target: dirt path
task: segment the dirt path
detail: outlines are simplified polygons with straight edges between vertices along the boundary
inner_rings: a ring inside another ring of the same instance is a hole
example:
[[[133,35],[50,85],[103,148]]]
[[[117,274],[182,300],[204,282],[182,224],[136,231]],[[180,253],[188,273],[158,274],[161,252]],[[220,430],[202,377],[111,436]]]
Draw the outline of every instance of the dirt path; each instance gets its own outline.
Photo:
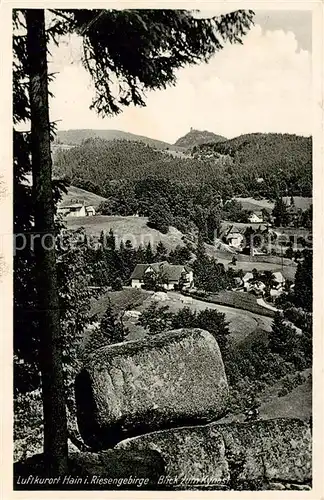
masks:
[[[169,291],[167,296],[171,299],[163,303],[170,305],[170,309],[174,311],[187,306],[197,311],[203,310],[207,308],[216,310],[225,314],[225,318],[229,323],[229,328],[234,340],[237,341],[243,340],[243,338],[257,329],[261,329],[267,332],[271,331],[272,318],[260,315],[244,310],[212,303],[208,303],[204,301],[192,298],[192,302],[188,303],[182,303],[182,296],[178,293]]]
[[[180,309],[187,307],[196,311],[208,309],[214,309],[225,314],[225,320],[229,323],[230,337],[234,345],[244,340],[247,336],[257,330],[262,330],[269,333],[271,330],[272,318],[260,315],[244,310],[212,303],[208,303],[204,301],[192,298],[188,303],[184,301],[184,296],[177,292],[167,291],[167,300],[161,301],[160,305],[167,305],[171,312],[176,312]],[[131,332],[128,340],[133,340],[141,338],[145,335],[145,331],[142,327],[138,325],[138,321],[133,318],[129,318],[126,324],[130,329]],[[141,312],[149,307],[152,301],[152,297],[148,297],[141,306],[133,308]]]

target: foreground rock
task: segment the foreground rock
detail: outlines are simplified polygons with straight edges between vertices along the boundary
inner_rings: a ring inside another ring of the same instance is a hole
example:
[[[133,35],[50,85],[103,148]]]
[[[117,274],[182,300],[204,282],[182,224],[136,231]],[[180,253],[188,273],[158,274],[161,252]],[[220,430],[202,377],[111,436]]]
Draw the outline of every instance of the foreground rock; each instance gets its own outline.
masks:
[[[118,444],[116,448],[132,451],[143,451],[154,450],[159,452],[165,463],[165,474],[159,481],[159,485],[179,489],[263,489],[309,489],[311,482],[312,458],[310,425],[297,419],[275,419],[252,423],[234,424],[212,424],[191,428],[183,428],[158,432],[126,440]]]
[[[99,349],[94,352],[86,366],[76,379],[76,397],[79,429],[84,441],[94,449],[103,449],[111,447],[123,439],[145,433],[162,429],[210,422],[222,416],[226,409],[228,394],[228,385],[218,344],[211,334],[199,329],[182,329],[168,332],[146,339],[117,344]]]

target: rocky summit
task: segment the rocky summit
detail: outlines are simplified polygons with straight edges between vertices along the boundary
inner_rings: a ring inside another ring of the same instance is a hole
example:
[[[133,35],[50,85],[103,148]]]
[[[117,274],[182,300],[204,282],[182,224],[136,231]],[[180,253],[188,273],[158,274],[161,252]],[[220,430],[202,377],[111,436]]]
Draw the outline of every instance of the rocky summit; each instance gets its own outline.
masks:
[[[209,332],[199,329],[180,329],[157,335],[153,337],[104,347],[95,351],[76,379],[76,398],[79,428],[84,440],[88,445],[97,450],[111,448],[123,439],[149,432],[178,427],[205,424],[221,417],[226,409],[228,397],[228,386],[223,363],[218,345],[215,339]]]

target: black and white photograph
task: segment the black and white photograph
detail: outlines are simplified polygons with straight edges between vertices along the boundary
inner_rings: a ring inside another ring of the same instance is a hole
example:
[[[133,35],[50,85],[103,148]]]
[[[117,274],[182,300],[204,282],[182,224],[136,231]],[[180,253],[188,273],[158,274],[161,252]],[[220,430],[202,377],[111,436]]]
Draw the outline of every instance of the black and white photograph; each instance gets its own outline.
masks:
[[[276,8],[233,8],[230,3],[161,8],[128,7],[100,8],[80,3],[79,8],[48,7],[40,2],[35,7],[11,6],[12,37],[12,131],[13,333],[11,368],[13,407],[12,453],[5,454],[12,471],[12,491],[132,491],[164,492],[213,491],[313,491],[313,171],[314,121],[313,6]]]

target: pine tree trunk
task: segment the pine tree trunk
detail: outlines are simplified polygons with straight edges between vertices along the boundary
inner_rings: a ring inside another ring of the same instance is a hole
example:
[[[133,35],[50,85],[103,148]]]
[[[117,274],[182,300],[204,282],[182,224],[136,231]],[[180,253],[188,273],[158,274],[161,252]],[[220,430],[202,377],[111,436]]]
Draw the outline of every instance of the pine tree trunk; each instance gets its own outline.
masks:
[[[48,97],[47,48],[46,42],[44,9],[26,9],[28,70],[30,81],[29,91],[31,116],[31,148],[32,154],[33,192],[35,207],[35,250],[37,273],[37,285],[39,316],[39,325],[40,347],[39,356],[42,379],[42,387],[44,418],[44,455],[49,475],[58,475],[66,472],[67,458],[67,428],[63,371],[62,360],[62,345],[60,333],[60,324],[55,249],[53,243],[55,235],[54,220],[54,206],[51,179],[52,175],[52,165],[50,143],[50,131]]]

